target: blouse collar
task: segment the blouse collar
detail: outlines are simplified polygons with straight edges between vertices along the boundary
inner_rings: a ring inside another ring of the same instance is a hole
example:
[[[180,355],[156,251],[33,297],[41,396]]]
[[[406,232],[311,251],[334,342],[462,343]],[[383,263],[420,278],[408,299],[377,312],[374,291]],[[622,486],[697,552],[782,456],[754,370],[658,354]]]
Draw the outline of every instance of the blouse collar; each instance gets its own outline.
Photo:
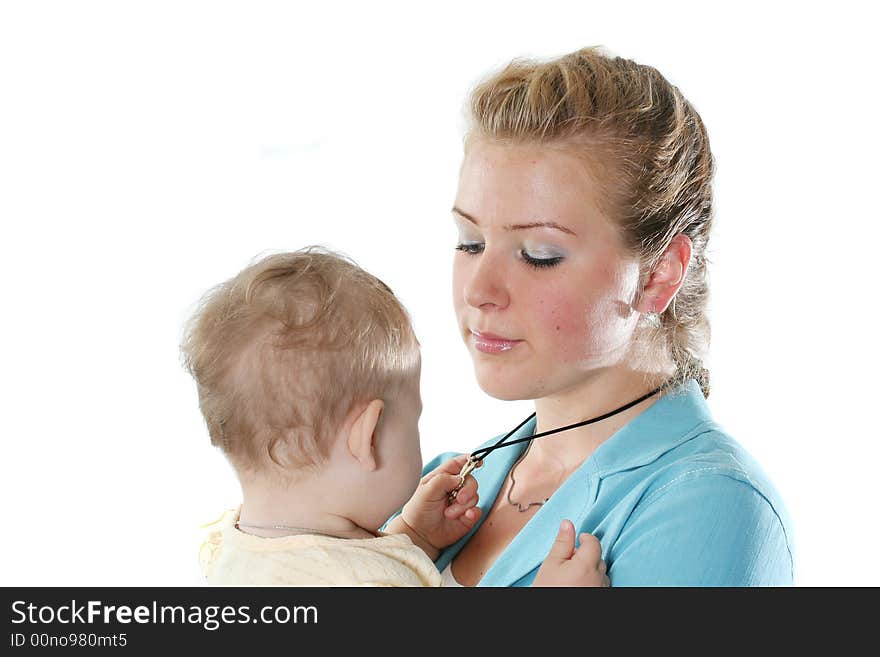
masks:
[[[694,429],[712,421],[711,414],[697,382],[692,379],[663,396],[607,439],[569,476],[551,497],[531,518],[481,579],[479,586],[508,586],[533,569],[542,561],[554,540],[562,519],[571,519],[577,529],[595,502],[598,480],[614,473],[648,464],[695,435]],[[480,499],[478,504],[483,512],[476,526],[460,540],[442,552],[435,563],[441,572],[477,530],[494,504],[510,469],[529,443],[524,442],[493,452],[473,474],[479,483]],[[510,440],[534,435],[537,420],[533,418],[511,436]],[[497,436],[480,447],[489,446],[498,440]]]

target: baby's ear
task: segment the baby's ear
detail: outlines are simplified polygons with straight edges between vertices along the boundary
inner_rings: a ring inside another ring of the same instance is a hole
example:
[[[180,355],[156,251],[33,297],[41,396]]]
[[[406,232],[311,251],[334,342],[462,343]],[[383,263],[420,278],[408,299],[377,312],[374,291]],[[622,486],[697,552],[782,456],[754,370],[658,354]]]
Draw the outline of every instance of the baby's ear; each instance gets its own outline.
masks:
[[[369,471],[374,471],[377,466],[373,441],[375,430],[384,408],[384,401],[380,399],[373,399],[362,409],[353,411],[354,417],[351,422],[347,437],[345,437],[348,450],[353,457],[365,468]]]

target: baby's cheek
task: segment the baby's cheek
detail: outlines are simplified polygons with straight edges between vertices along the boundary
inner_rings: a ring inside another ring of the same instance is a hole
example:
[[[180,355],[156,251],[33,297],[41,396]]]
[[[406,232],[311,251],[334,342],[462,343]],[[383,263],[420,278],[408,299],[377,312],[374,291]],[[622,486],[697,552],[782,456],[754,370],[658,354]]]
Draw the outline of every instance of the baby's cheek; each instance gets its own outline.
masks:
[[[414,461],[414,467],[411,469],[412,475],[411,487],[413,491],[417,488],[421,478],[422,474],[423,461],[420,452],[417,457]]]

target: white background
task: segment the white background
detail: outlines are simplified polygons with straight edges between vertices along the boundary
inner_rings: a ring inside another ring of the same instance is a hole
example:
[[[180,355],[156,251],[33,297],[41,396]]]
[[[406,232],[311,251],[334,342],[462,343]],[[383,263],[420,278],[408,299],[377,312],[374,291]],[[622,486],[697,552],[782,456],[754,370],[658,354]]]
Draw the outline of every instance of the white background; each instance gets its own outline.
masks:
[[[0,417],[3,504],[0,585],[195,585],[198,527],[238,502],[237,482],[221,454],[209,446],[192,382],[179,363],[181,325],[205,289],[233,275],[258,255],[317,243],[341,250],[390,284],[410,310],[423,350],[422,448],[426,460],[444,449],[469,450],[529,414],[529,402],[498,402],[480,392],[455,327],[450,288],[454,235],[450,215],[461,151],[462,107],[473,82],[517,56],[553,57],[591,44],[654,66],[685,93],[706,122],[718,164],[716,224],[712,257],[712,406],[717,418],[761,462],[785,497],[794,522],[799,585],[880,585],[876,473],[878,460],[876,315],[878,98],[876,37],[861,3],[738,3],[722,10],[710,3],[506,2],[367,3],[167,2],[5,2],[0,5],[0,283],[2,290]]]

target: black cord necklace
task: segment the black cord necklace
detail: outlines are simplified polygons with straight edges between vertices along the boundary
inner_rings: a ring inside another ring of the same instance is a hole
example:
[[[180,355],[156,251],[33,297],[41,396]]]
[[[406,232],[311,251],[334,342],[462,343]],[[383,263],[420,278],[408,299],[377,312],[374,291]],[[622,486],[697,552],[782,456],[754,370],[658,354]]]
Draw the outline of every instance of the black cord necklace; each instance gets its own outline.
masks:
[[[655,389],[636,399],[614,410],[597,417],[507,442],[504,442],[537,415],[532,413],[513,429],[491,446],[476,450],[470,454],[459,475],[460,481],[456,488],[448,496],[449,503],[453,502],[458,492],[464,484],[466,478],[486,456],[497,449],[528,441],[601,421],[626,410],[644,401],[659,392],[669,384],[668,380]]]

